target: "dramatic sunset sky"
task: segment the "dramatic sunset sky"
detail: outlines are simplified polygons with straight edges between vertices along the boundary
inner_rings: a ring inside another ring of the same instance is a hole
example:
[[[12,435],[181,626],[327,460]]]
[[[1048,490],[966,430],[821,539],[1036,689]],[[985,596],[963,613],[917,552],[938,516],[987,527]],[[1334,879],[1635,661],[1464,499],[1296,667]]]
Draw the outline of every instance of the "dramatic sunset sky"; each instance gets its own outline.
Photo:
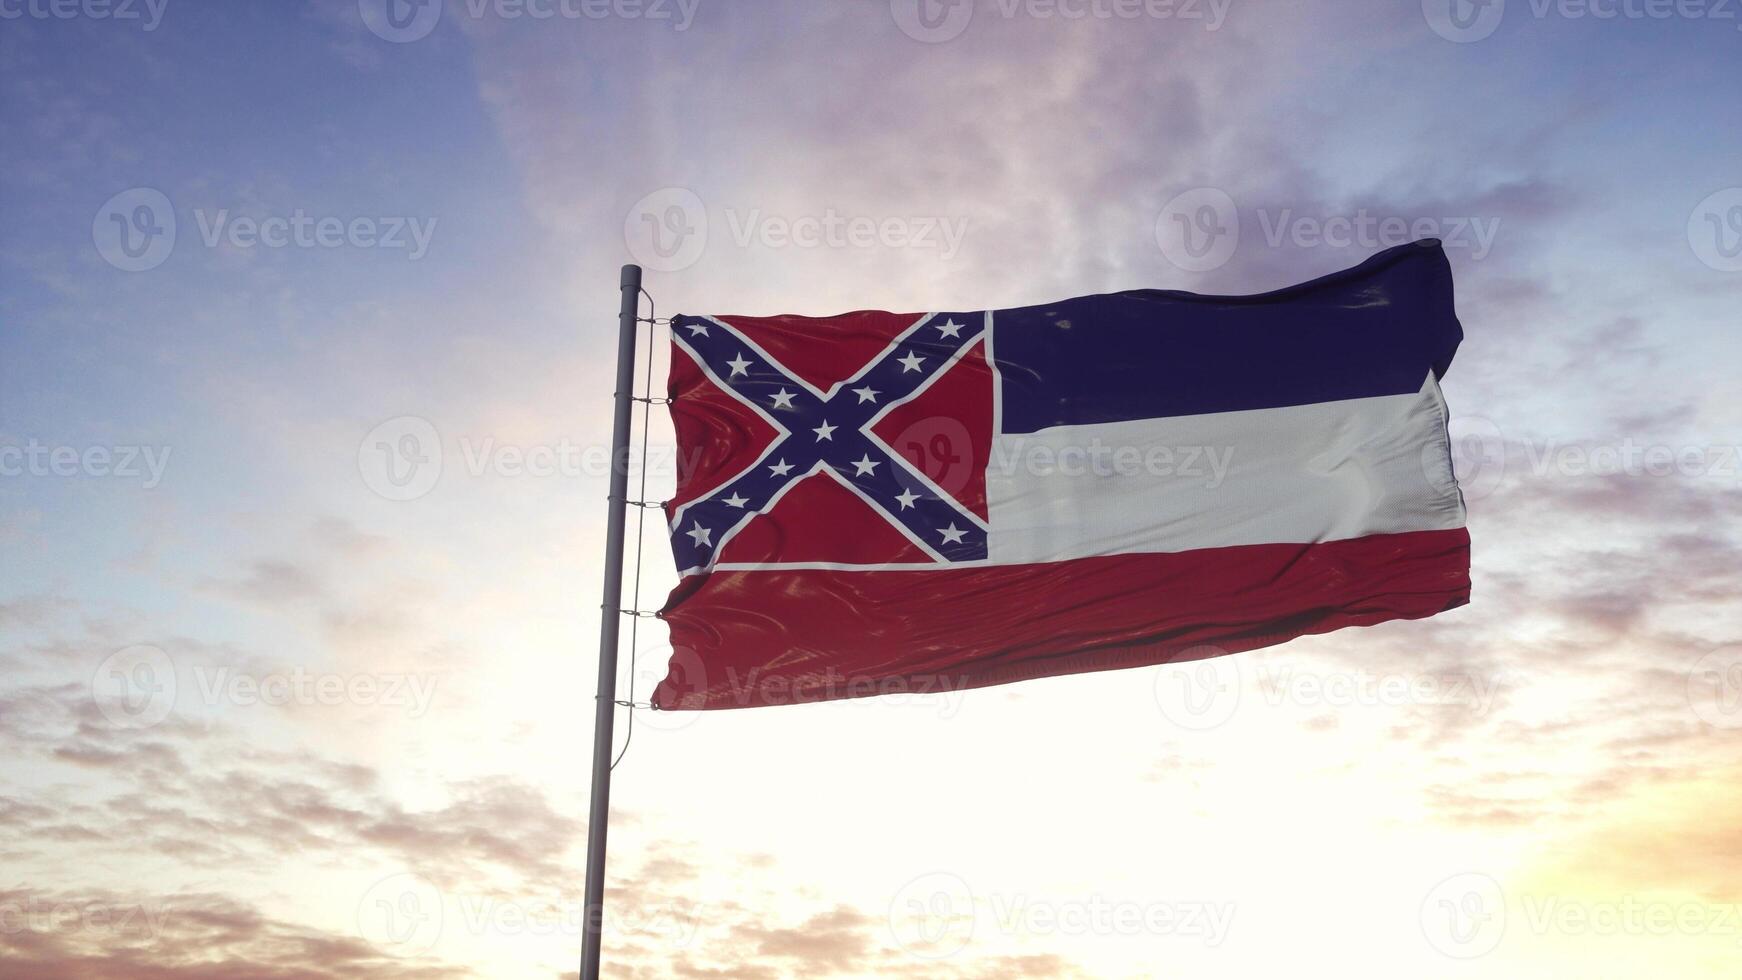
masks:
[[[1474,544],[1473,603],[1435,619],[1335,633],[1207,664],[1111,672],[944,695],[712,713],[640,713],[614,791],[606,975],[643,978],[909,977],[1735,977],[1742,968],[1742,402],[1742,7],[1613,0],[1177,0],[456,0],[416,8],[398,0],[0,0],[0,977],[273,980],[557,977],[577,963],[618,267],[641,261],[659,314],[981,309],[1142,287],[1252,293],[1345,268],[1413,233],[1444,238],[1467,338],[1445,381]],[[649,527],[640,606],[656,608],[676,579],[665,542]],[[634,697],[664,674],[665,626],[641,621]],[[649,496],[671,491],[670,425],[655,416]]]

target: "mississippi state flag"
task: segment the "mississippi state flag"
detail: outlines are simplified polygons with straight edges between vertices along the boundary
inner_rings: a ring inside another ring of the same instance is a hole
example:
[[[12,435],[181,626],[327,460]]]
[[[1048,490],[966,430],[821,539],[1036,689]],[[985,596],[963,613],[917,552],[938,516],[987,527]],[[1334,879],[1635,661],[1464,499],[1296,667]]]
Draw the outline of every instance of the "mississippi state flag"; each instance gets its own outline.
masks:
[[[1437,240],[1392,248],[1347,271],[1267,294],[1228,297],[1143,289],[1015,309],[899,314],[869,310],[828,317],[674,316],[669,392],[680,457],[677,494],[665,507],[680,581],[660,615],[669,623],[675,655],[652,700],[659,709],[717,709],[962,688],[1218,655],[1347,627],[1429,616],[1469,601],[1469,543],[1461,494],[1451,468],[1445,404],[1438,386],[1461,339],[1449,266]]]

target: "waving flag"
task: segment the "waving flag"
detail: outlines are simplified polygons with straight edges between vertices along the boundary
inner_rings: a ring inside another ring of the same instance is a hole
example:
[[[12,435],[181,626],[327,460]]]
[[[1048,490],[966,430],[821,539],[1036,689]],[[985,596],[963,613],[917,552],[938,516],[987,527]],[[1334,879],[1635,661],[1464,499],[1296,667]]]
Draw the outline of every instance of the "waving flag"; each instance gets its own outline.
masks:
[[[669,390],[681,461],[677,494],[665,507],[681,581],[663,610],[676,652],[653,701],[661,709],[732,708],[903,692],[942,691],[1235,652],[1355,625],[1429,616],[1468,602],[1469,543],[1461,494],[1451,470],[1446,408],[1438,386],[1461,339],[1448,263],[1437,241],[1394,247],[1345,272],[1267,294],[1227,297],[1144,289],[1016,309],[812,317],[675,316]]]

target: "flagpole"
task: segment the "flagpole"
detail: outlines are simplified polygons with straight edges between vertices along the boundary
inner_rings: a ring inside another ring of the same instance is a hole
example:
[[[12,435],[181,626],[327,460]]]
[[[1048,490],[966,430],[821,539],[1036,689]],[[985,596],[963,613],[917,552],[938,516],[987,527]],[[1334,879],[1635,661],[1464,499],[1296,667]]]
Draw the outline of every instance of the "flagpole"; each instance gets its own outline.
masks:
[[[623,613],[621,599],[628,484],[629,445],[638,314],[642,268],[634,264],[622,266],[620,277],[620,308],[610,482],[593,751],[593,761],[585,881],[584,930],[580,980],[599,980],[607,831],[609,815],[610,770],[613,741],[619,626]]]

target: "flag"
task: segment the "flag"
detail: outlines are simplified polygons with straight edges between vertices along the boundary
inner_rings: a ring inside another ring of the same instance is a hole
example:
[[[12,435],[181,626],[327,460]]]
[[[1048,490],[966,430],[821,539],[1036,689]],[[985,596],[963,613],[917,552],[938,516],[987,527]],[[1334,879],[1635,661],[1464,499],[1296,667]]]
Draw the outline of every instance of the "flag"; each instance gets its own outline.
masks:
[[[1141,289],[1021,308],[901,314],[867,310],[835,316],[674,316],[669,393],[679,452],[678,492],[665,508],[680,581],[661,612],[670,628],[674,655],[652,701],[660,709],[719,709],[963,688],[1221,655],[1348,627],[1431,616],[1469,601],[1469,545],[1462,496],[1452,471],[1445,404],[1438,386],[1461,339],[1449,265],[1437,240],[1391,248],[1344,272],[1269,293],[1236,297]]]

